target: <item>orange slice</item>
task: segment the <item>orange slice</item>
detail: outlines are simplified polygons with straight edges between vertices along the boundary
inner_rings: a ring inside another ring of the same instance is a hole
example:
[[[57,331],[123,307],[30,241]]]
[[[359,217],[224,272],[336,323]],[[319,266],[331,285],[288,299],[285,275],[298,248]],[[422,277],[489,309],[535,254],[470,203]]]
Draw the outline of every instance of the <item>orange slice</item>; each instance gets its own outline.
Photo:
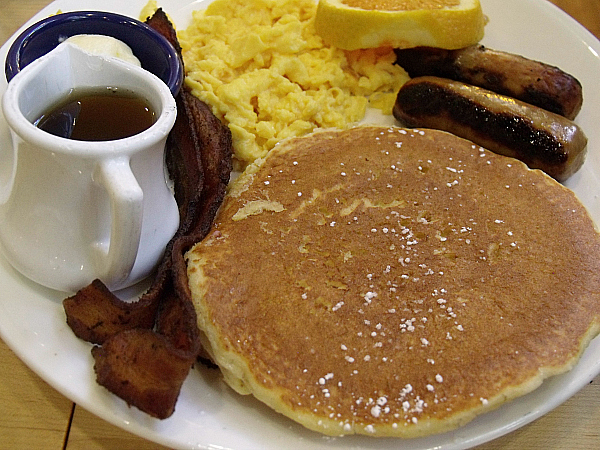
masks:
[[[316,30],[326,43],[347,50],[382,47],[408,48],[419,46],[428,46],[449,49],[462,48],[476,43],[483,37],[486,18],[483,13],[479,0],[319,0],[315,21]]]

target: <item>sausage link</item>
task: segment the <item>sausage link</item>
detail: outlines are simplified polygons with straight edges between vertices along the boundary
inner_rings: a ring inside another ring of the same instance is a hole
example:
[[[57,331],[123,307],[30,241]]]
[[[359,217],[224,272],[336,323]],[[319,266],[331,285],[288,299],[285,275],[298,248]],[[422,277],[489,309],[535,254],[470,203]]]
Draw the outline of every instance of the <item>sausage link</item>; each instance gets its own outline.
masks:
[[[585,158],[587,143],[587,138],[579,126],[573,122],[561,116],[517,100],[480,88],[451,80],[434,77],[418,77],[408,81],[399,91],[393,112],[395,118],[409,127],[430,128],[443,130],[467,139],[494,152],[519,159],[533,169],[541,169],[559,181],[564,181],[581,167]]]
[[[480,44],[457,50],[449,50],[427,47],[420,47],[408,49],[396,49],[397,64],[404,68],[411,77],[428,76],[436,76],[462,82],[480,87],[532,104],[573,120],[580,111],[583,101],[582,85],[576,78],[556,67],[509,53],[489,49]]]

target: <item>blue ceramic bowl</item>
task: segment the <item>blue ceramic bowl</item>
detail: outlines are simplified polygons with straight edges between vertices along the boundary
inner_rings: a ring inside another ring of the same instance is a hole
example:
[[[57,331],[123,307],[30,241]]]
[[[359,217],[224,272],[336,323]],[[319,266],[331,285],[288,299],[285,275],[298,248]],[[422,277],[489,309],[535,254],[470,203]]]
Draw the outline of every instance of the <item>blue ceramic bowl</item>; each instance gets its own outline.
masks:
[[[94,11],[77,11],[64,13],[52,16],[38,22],[28,28],[18,36],[9,49],[5,65],[5,73],[8,82],[14,75],[34,60],[46,54],[67,38],[79,34],[99,34],[106,35],[119,39],[129,46],[144,68],[157,76],[167,84],[174,96],[179,92],[183,79],[183,67],[180,59],[175,49],[165,38],[152,28],[141,22],[129,17],[113,13]]]

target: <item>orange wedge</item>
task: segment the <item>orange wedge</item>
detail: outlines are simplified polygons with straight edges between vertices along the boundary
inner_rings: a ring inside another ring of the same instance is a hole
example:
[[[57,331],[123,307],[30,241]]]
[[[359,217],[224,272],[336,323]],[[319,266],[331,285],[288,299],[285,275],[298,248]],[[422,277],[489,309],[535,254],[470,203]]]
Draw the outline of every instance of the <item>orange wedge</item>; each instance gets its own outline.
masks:
[[[486,18],[483,13],[479,0],[319,0],[315,21],[316,30],[326,43],[347,50],[382,47],[407,48],[419,46],[426,46],[453,49],[465,47],[476,43],[483,37]]]

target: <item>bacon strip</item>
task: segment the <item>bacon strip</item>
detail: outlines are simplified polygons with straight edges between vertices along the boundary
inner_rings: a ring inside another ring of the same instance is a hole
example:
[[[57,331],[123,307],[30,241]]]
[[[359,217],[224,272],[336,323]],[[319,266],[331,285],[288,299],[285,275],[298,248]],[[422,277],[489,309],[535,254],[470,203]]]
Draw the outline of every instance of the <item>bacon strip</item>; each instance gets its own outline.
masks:
[[[195,313],[189,289],[184,254],[192,245],[205,237],[223,200],[232,168],[232,151],[231,132],[213,114],[208,106],[193,95],[183,86],[177,97],[178,117],[167,141],[166,152],[167,167],[175,185],[175,196],[180,212],[180,225],[175,235],[168,245],[150,289],[137,302],[129,303],[122,301],[112,293],[98,280],[63,301],[68,324],[79,338],[103,346],[92,348],[98,382],[130,404],[154,417],[164,419],[172,414],[182,384],[191,366],[201,352]],[[147,22],[169,39],[177,50],[181,51],[174,28],[160,8]]]
[[[154,417],[164,419],[172,415],[182,385],[190,368],[189,354],[175,350],[163,336],[146,329],[135,329],[121,332],[112,337],[102,347],[96,346],[91,350],[95,360],[94,367],[98,382],[127,402]]]
[[[63,302],[66,313],[67,323],[79,338],[95,344],[101,344],[114,334],[127,329],[142,328],[153,328],[158,305],[151,297],[157,296],[145,296],[135,303],[127,303],[122,301],[116,296],[99,280],[94,280],[91,284],[83,288],[74,296]]]

